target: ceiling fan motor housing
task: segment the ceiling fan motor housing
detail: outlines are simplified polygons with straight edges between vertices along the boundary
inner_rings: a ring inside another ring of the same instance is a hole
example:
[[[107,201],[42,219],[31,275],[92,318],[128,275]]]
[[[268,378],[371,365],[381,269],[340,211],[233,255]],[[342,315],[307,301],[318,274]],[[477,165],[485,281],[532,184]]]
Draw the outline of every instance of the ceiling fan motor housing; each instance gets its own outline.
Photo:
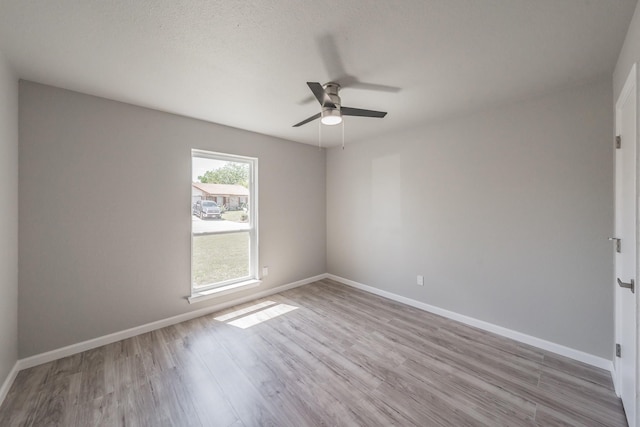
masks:
[[[330,125],[334,125],[338,124],[342,122],[341,105],[341,101],[338,93],[340,89],[340,85],[336,83],[330,82],[326,84],[325,83],[324,88],[325,92],[330,100],[335,106],[322,106],[321,120],[323,124]]]
[[[340,85],[336,83],[330,82],[326,84],[325,83],[324,88],[326,93],[331,101],[335,104],[336,108],[335,109],[340,110],[341,102],[339,95]],[[323,106],[323,109],[333,109],[335,108],[328,108]]]

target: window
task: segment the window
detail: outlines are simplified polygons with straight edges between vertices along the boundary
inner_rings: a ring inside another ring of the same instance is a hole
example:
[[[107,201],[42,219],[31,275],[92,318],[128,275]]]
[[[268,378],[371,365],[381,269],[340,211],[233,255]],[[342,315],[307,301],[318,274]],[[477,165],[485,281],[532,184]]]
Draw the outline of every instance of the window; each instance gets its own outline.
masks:
[[[192,150],[191,216],[192,244],[191,260],[192,282],[191,292],[192,298],[218,294],[223,291],[257,283],[258,262],[257,257],[257,159],[197,150]]]

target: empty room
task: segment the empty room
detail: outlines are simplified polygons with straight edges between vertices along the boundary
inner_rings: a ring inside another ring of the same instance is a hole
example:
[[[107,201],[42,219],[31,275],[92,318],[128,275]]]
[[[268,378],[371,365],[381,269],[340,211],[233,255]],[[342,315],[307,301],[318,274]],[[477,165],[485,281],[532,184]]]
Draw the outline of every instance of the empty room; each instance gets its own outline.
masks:
[[[640,206],[638,72],[640,57],[640,7],[635,0],[503,0],[195,1],[4,0],[0,2],[0,426],[640,426],[638,308]]]

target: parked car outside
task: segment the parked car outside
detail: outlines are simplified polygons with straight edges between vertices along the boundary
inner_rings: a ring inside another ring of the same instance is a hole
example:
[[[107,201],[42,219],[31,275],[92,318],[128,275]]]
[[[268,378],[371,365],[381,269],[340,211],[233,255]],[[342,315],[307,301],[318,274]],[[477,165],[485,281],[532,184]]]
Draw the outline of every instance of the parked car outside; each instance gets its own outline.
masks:
[[[208,218],[212,218],[221,219],[221,211],[218,205],[214,201],[206,200],[200,200],[195,203],[193,210],[193,214],[200,217],[202,219]]]

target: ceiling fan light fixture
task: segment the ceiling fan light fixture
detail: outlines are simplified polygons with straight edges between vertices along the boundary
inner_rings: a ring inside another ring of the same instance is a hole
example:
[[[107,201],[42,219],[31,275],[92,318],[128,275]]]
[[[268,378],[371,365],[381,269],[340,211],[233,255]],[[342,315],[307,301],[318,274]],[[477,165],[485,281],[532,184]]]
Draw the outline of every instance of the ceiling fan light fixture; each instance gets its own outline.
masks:
[[[329,125],[336,125],[342,123],[342,116],[340,110],[336,108],[327,108],[322,111],[322,116],[321,120],[322,124]]]

